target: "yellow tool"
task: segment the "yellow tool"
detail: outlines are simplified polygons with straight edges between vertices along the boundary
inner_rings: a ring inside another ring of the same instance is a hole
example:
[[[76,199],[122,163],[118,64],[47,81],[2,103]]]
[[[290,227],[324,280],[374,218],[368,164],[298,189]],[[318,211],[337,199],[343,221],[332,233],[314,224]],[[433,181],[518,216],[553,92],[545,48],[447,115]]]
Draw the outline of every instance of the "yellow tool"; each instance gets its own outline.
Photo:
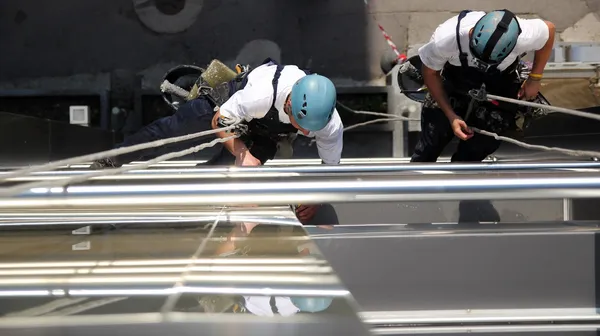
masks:
[[[235,69],[237,73],[237,74],[241,74],[243,72],[243,68],[240,64],[236,64]]]
[[[215,88],[220,85],[224,83],[228,82],[232,80],[237,76],[236,72],[232,70],[220,61],[216,59],[209,64],[206,70],[202,73],[201,77],[211,88]]]

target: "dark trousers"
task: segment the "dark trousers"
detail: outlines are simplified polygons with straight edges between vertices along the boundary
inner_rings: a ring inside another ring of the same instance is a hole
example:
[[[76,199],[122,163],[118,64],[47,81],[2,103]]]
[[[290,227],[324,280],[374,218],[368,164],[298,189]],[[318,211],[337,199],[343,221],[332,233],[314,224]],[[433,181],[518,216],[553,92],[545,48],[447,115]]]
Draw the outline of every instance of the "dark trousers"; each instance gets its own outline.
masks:
[[[449,121],[441,109],[437,108],[429,108],[423,107],[421,117],[421,132],[413,154],[411,158],[411,162],[436,162],[444,149],[454,137]],[[473,137],[465,141],[460,141],[457,149],[451,158],[451,162],[480,162],[493,153],[500,147],[500,141],[488,136],[475,133]]]
[[[212,119],[214,115],[214,109],[212,104],[204,98],[200,98],[182,104],[174,114],[157,120],[146,126],[134,134],[127,137],[118,147],[125,147],[167,138],[187,135],[212,129]],[[191,140],[152,148],[122,155],[114,159],[116,164],[121,165],[137,160],[148,160],[168,153],[182,150],[214,140],[216,135],[212,134]],[[244,141],[250,148],[250,152],[263,163],[274,157],[277,149],[277,143],[268,138],[256,137],[245,137]],[[231,165],[235,163],[235,158],[221,143],[212,147],[204,149],[199,152],[199,157],[209,160],[203,165]]]
[[[421,116],[421,132],[413,154],[410,162],[436,162],[442,152],[454,136],[449,120],[430,95],[428,94],[423,105]],[[476,103],[466,121],[467,126],[472,126],[495,133],[501,134],[515,127],[515,117],[518,107],[517,105],[500,102],[499,106],[488,102]],[[451,158],[451,162],[479,162],[495,152],[502,142],[486,135],[476,133],[468,140],[459,142],[458,148]],[[487,85],[489,93],[512,98],[516,97],[521,84],[514,80],[511,74],[503,75]],[[446,82],[446,91],[450,92],[449,97],[454,110],[460,117],[465,118],[467,113],[471,97],[450,91],[458,86]],[[468,87],[462,90],[467,91]]]

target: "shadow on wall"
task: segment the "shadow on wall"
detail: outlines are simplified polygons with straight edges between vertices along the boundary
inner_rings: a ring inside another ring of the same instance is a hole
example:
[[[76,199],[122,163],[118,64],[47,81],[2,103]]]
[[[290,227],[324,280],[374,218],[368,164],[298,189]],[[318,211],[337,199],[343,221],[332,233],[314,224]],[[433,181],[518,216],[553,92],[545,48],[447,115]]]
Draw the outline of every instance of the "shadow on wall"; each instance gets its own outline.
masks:
[[[330,76],[348,77],[357,80],[368,79],[365,6],[363,0],[310,0],[304,1],[260,0],[252,1],[218,0],[116,0],[90,1],[64,0],[49,1],[22,0],[0,2],[0,30],[3,36],[0,40],[0,50],[11,50],[0,58],[0,79],[52,76],[65,76],[81,73],[91,73],[111,71],[118,68],[138,71],[159,63],[174,62],[207,64],[211,59],[234,60],[245,44],[256,39],[271,40],[279,46],[284,62],[306,66],[311,61],[311,70]],[[160,10],[171,15],[165,17]]]

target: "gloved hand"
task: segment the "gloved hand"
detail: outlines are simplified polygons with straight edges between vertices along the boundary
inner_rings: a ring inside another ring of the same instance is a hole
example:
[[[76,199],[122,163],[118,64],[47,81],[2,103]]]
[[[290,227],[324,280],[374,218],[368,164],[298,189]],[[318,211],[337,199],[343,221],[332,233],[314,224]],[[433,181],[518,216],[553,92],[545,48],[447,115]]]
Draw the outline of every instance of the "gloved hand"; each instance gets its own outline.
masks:
[[[302,224],[304,224],[312,219],[315,215],[320,205],[298,205],[295,209],[296,215]]]
[[[119,165],[112,159],[110,158],[107,158],[103,159],[97,160],[92,163],[89,168],[95,170],[103,169],[108,168],[117,168],[121,165]]]

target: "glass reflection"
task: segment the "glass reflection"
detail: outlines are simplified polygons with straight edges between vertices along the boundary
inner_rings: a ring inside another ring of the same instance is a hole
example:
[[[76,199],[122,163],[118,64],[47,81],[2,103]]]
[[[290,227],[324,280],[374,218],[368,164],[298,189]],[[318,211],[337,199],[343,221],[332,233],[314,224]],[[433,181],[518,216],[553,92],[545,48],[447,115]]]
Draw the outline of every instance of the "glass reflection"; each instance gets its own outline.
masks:
[[[223,241],[216,249],[214,253],[216,258],[243,259],[267,258],[286,259],[299,259],[319,261],[325,262],[315,244],[310,240],[301,226],[262,225],[250,222],[244,222],[234,225]],[[192,298],[187,297],[182,299],[183,310],[213,313],[241,313],[262,316],[291,316],[301,313],[327,313],[341,309],[346,302],[346,298],[342,296],[338,298],[326,295],[315,296],[301,295],[249,295],[213,294],[198,297],[195,305],[191,302]],[[332,275],[331,268],[327,266],[324,273],[323,267],[318,266],[313,267],[290,269],[291,273],[309,274],[318,277],[322,275]],[[333,303],[340,300],[338,304]]]
[[[289,216],[280,216],[258,220],[260,216],[252,217],[253,222],[229,220],[215,221],[216,217],[193,221],[184,215],[179,222],[172,217],[165,220],[144,218],[124,224],[92,223],[88,235],[77,235],[72,232],[81,227],[80,223],[67,224],[63,221],[53,226],[49,219],[23,229],[4,229],[0,242],[0,313],[3,318],[25,318],[79,316],[101,316],[106,319],[122,314],[163,314],[173,312],[192,314],[216,313],[225,316],[239,316],[283,317],[290,323],[301,323],[297,316],[327,316],[326,324],[352,326],[350,334],[368,334],[365,327],[357,317],[352,299],[320,252],[290,211]],[[222,218],[234,219],[223,214]]]

